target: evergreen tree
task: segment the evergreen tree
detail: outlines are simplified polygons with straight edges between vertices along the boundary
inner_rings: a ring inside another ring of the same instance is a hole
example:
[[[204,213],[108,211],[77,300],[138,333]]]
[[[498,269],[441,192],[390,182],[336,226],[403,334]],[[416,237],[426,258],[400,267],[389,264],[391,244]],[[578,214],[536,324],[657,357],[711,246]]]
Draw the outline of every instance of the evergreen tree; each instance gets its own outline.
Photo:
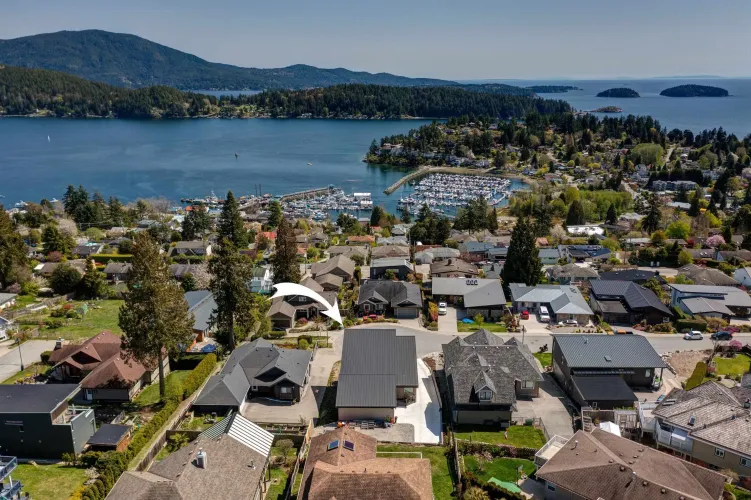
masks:
[[[211,221],[207,213],[202,205],[194,205],[185,217],[182,226],[182,230],[181,237],[183,241],[187,241],[204,238],[203,237],[206,231],[210,229],[211,225]]]
[[[195,277],[192,273],[185,273],[181,281],[181,286],[185,293],[197,290],[197,283]]]
[[[64,255],[69,255],[71,250],[74,246],[74,242],[71,237],[62,233],[56,224],[48,224],[44,229],[42,233],[42,239],[44,247],[44,253],[48,254],[52,252],[59,252]]]
[[[645,195],[646,207],[646,213],[641,223],[642,230],[650,234],[657,230],[661,223],[660,201],[655,193],[649,193]]]
[[[127,281],[128,290],[119,312],[119,325],[123,332],[123,347],[133,358],[143,363],[157,363],[158,367],[160,396],[163,401],[165,397],[165,378],[163,364],[165,354],[174,355],[185,350],[192,340],[194,318],[189,312],[182,288],[173,280],[168,266],[160,254],[159,247],[145,231],[136,235],[133,249],[132,268]]]
[[[698,197],[695,196],[691,198],[690,207],[687,213],[690,217],[695,217],[699,215],[700,211],[700,206],[699,201],[700,201]]]
[[[22,271],[28,268],[28,260],[23,239],[15,230],[11,219],[0,203],[0,289],[6,287],[15,282],[19,281]]]
[[[291,283],[298,283],[300,279],[300,269],[297,260],[297,248],[294,234],[291,226],[287,220],[283,218],[277,229],[276,242],[276,250],[271,259],[272,268],[274,276],[274,283],[290,282]]]
[[[374,206],[372,210],[370,219],[369,223],[371,227],[379,226],[381,219],[385,216],[385,212],[382,207],[378,206]]]
[[[228,191],[217,225],[217,232],[221,241],[225,239],[230,241],[236,248],[241,249],[247,248],[249,243],[248,234],[244,227],[243,221],[240,215],[239,206],[232,191]]]
[[[548,235],[552,226],[552,215],[550,210],[542,199],[540,203],[535,205],[534,210],[535,223],[534,226],[534,234],[539,237]]]
[[[747,250],[751,250],[751,233],[747,233],[747,234],[743,236],[743,239],[741,244],[741,248]]]
[[[569,207],[565,223],[566,226],[579,225],[583,225],[585,222],[584,210],[582,205],[579,200],[574,200]]]
[[[403,223],[407,224],[411,223],[412,218],[408,208],[406,205],[401,207],[400,212],[400,218],[402,222]]]
[[[108,211],[109,223],[113,226],[123,226],[125,223],[125,212],[122,204],[117,197],[110,197],[108,203]]]
[[[423,203],[418,213],[417,221],[420,222],[424,222],[426,219],[432,215],[432,213],[427,203]]]
[[[270,227],[274,228],[279,226],[283,217],[282,209],[280,203],[276,200],[274,200],[268,205],[269,215],[267,223]]]
[[[82,278],[80,272],[67,263],[61,263],[54,270],[49,280],[51,287],[56,294],[61,295],[69,293],[75,290],[78,286]]]
[[[499,227],[498,222],[498,215],[496,207],[493,207],[488,213],[487,218],[488,216],[487,229],[493,232],[497,231]]]
[[[211,274],[210,288],[217,306],[211,316],[211,324],[217,326],[215,338],[230,352],[234,350],[236,343],[245,339],[252,330],[254,319],[253,313],[254,301],[249,286],[253,276],[253,265],[249,258],[241,254],[230,241],[225,239],[221,243],[219,249],[209,262],[209,270]]]
[[[508,251],[507,258],[502,271],[502,278],[504,290],[507,296],[510,296],[509,283],[523,283],[530,286],[538,285],[542,277],[542,263],[539,258],[537,249],[535,245],[535,237],[528,218],[519,218],[513,231]]]
[[[617,222],[617,216],[614,204],[612,203],[611,203],[609,208],[608,209],[605,221],[608,224],[615,225]]]
[[[78,293],[85,299],[95,299],[106,298],[108,295],[108,289],[106,275],[97,269],[94,260],[90,258],[86,260],[86,271],[78,286]]]

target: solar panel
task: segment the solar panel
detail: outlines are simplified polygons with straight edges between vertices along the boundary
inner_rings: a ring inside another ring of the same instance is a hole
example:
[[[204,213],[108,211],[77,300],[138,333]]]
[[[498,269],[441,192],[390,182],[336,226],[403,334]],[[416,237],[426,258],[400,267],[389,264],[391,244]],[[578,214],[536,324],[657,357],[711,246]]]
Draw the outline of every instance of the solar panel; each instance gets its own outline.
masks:
[[[344,448],[351,451],[354,451],[355,444],[353,442],[344,440]]]
[[[328,444],[327,451],[334,450],[332,449],[337,449],[339,446],[339,442],[338,440],[334,440]]]

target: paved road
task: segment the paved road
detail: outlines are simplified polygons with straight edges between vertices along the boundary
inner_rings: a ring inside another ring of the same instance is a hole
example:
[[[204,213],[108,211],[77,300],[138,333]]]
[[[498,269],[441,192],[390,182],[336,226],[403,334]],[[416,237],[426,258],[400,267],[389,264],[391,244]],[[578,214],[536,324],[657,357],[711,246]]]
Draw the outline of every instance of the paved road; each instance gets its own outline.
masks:
[[[55,344],[54,340],[31,340],[24,343],[20,346],[21,353],[18,347],[8,350],[4,355],[0,356],[0,382],[14,375],[21,370],[21,357],[23,358],[24,366],[28,366],[35,362],[39,362],[41,353],[47,350],[52,350]]]

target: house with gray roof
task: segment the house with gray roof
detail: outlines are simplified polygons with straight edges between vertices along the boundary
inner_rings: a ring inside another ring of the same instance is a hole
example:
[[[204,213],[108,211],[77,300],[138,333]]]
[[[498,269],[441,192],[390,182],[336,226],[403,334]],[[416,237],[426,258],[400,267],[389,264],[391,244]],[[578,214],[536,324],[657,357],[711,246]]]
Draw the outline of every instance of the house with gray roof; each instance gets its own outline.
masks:
[[[204,241],[178,241],[170,249],[169,256],[173,258],[180,257],[209,257],[212,253],[212,248],[211,243]]]
[[[561,257],[566,259],[569,262],[604,262],[611,258],[611,251],[607,248],[600,245],[559,245],[558,248],[561,254]]]
[[[558,322],[568,319],[573,319],[582,324],[587,324],[591,319],[593,313],[578,288],[570,285],[539,285],[532,287],[523,284],[511,283],[509,287],[514,312],[518,313],[524,310],[534,313],[539,312],[541,307],[545,306],[552,322]]]
[[[595,280],[599,279],[599,275],[597,271],[590,267],[585,265],[579,265],[571,263],[562,266],[556,265],[546,270],[550,279],[562,285],[567,285],[573,283],[578,283],[586,281]]]
[[[537,397],[539,393],[539,384],[543,379],[537,363],[529,349],[513,337],[505,341],[501,337],[482,329],[466,337],[457,337],[443,346],[445,372],[449,390],[449,402],[453,422],[457,424],[484,424],[491,423],[505,427],[510,426],[511,414],[516,408],[517,399]]]
[[[554,375],[565,390],[580,406],[592,406],[596,404],[599,408],[607,409],[632,406],[637,399],[633,392],[634,388],[652,388],[657,376],[662,381],[662,374],[667,365],[660,355],[654,349],[647,338],[640,335],[570,334],[553,335],[552,362]]]
[[[461,254],[459,250],[457,249],[446,247],[438,247],[436,248],[431,248],[418,252],[416,252],[414,257],[417,264],[430,264],[436,261],[441,261],[453,258],[458,258]]]
[[[423,305],[422,294],[419,285],[401,281],[381,280],[367,280],[360,285],[357,303],[358,310],[362,315],[375,314],[391,314],[398,319],[418,318]]]
[[[327,251],[331,257],[342,255],[352,259],[354,255],[358,255],[364,263],[368,263],[369,247],[357,245],[340,245],[338,246],[330,246]]]
[[[413,267],[407,259],[399,258],[382,258],[378,259],[372,259],[370,266],[370,279],[383,279],[388,271],[392,271],[398,280],[405,280],[409,274],[414,272]]]
[[[557,265],[562,256],[558,248],[540,248],[538,251],[538,255],[543,265]]]
[[[671,307],[677,306],[687,313],[693,315],[709,315],[715,317],[725,316],[732,317],[747,317],[751,311],[751,296],[746,292],[736,287],[728,286],[694,285],[671,284]]]
[[[375,259],[382,258],[404,258],[408,259],[410,256],[410,250],[409,246],[403,245],[386,245],[382,246],[376,246],[371,249],[371,258]]]
[[[124,262],[109,262],[105,267],[103,271],[105,274],[108,281],[113,282],[122,282],[126,281],[132,268],[132,264]]]
[[[740,286],[740,282],[717,269],[707,268],[693,264],[689,264],[678,268],[678,274],[683,275],[698,285],[731,286]]]
[[[210,337],[214,328],[210,323],[210,318],[212,314],[217,307],[213,294],[208,290],[198,290],[184,293],[185,299],[188,304],[188,312],[193,314],[194,318],[193,332],[196,336],[195,338],[196,342],[203,342],[206,337]]]
[[[441,277],[461,277],[468,278],[477,277],[479,272],[478,268],[474,265],[467,262],[461,259],[449,259],[442,261],[430,264],[430,275],[432,278]]]
[[[657,280],[660,285],[666,284],[666,280],[657,271],[634,269],[625,269],[627,270],[609,271],[600,273],[600,279],[603,280],[630,281],[642,285],[652,279]]]
[[[354,261],[343,255],[338,255],[323,262],[314,263],[311,267],[311,273],[314,278],[328,274],[333,274],[345,280],[349,280],[352,279],[356,265]]]
[[[470,317],[480,313],[486,318],[497,318],[503,315],[506,308],[506,300],[500,279],[476,278],[467,278],[457,277],[455,278],[432,278],[432,294],[435,300],[445,301],[466,309],[465,314]]]
[[[247,400],[256,397],[264,397],[293,402],[300,401],[308,386],[312,356],[312,351],[280,348],[266,340],[261,338],[249,343],[245,343],[234,350],[219,374],[210,377],[203,389],[193,404],[193,408],[200,413],[211,413],[224,414],[229,410],[242,411]]]
[[[663,304],[653,291],[649,289],[630,281],[606,280],[596,280],[591,283],[590,304],[594,313],[602,315],[604,321],[613,324],[624,324],[633,325],[645,320],[649,324],[658,324],[671,321],[674,314],[667,306]]]
[[[414,402],[415,392],[419,386],[415,336],[397,336],[394,329],[348,329],[344,334],[341,368],[337,386],[336,405],[339,421],[360,420],[391,420],[398,403],[407,404]]]

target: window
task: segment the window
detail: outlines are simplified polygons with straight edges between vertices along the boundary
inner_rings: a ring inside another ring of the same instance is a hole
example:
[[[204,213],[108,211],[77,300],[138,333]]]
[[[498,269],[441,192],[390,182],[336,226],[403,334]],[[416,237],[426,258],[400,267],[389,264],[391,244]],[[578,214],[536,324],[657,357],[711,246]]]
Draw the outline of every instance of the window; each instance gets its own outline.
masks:
[[[645,372],[645,377],[650,377],[651,375],[651,370],[647,369]]]
[[[281,393],[284,394],[291,394],[292,392],[292,388],[290,387],[281,387]]]
[[[718,457],[723,458],[725,454],[725,450],[721,448],[715,448],[715,452],[714,453],[716,457]]]
[[[551,491],[556,491],[556,489],[555,485],[548,483],[547,485],[547,489]]]
[[[744,466],[745,467],[751,468],[751,459],[743,457],[741,457],[740,460],[740,465]]]
[[[350,451],[354,451],[355,447],[355,445],[353,442],[345,440],[344,443],[344,448]]]
[[[533,381],[523,381],[522,384],[522,388],[525,389],[534,389],[535,385],[535,382]]]
[[[488,401],[492,399],[492,391],[488,390],[481,390],[478,395],[479,400]]]

